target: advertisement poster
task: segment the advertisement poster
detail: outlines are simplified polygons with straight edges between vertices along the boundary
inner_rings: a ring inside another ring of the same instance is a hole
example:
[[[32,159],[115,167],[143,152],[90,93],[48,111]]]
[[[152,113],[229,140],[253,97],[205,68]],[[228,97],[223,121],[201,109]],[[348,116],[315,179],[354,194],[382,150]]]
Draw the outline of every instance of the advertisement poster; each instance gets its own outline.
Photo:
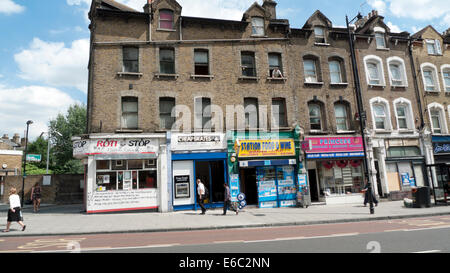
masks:
[[[190,196],[190,190],[189,192],[190,186],[190,176],[188,175],[184,175],[182,176],[174,176],[175,190],[175,198],[189,198]]]
[[[257,180],[258,184],[258,202],[260,208],[270,208],[277,207],[277,190],[276,177],[275,168],[271,167],[261,167],[256,169]]]
[[[236,202],[238,201],[237,197],[240,192],[239,183],[239,175],[237,174],[231,174],[230,177],[230,185],[229,183],[231,199],[232,202]]]
[[[282,167],[277,167],[277,171],[278,193],[278,198],[280,202],[279,207],[286,207],[295,206],[295,202],[291,201],[293,200],[295,201],[296,197],[297,189],[295,184],[294,173],[294,168],[291,166],[286,166]]]

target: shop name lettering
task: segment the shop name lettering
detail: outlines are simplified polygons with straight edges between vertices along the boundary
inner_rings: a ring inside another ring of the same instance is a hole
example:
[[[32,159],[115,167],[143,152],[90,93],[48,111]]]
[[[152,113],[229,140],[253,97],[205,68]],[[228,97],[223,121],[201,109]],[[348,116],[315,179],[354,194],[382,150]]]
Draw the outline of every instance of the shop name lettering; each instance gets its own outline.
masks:
[[[445,153],[450,152],[450,144],[435,144],[434,153]]]
[[[292,146],[290,141],[282,141],[278,142],[254,142],[242,143],[241,146],[241,151],[263,151],[284,150],[291,150]]]
[[[352,143],[351,139],[321,139],[320,142],[321,145],[326,144],[324,145],[339,144],[350,144]]]
[[[178,138],[178,142],[220,142],[220,137],[218,136],[179,136]]]
[[[122,142],[115,140],[111,140],[109,141],[98,141],[96,146],[99,147],[116,147],[120,146],[139,147],[145,147],[151,143],[151,141],[149,140],[130,140],[127,142]]]

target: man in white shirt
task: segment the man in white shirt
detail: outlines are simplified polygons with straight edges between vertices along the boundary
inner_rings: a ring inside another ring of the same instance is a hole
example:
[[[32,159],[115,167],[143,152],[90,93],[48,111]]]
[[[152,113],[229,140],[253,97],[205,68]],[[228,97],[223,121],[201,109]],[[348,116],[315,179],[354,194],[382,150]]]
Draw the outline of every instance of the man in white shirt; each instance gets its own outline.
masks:
[[[206,211],[206,209],[203,203],[204,202],[205,194],[205,187],[203,183],[202,183],[200,179],[197,179],[197,188],[198,198],[198,202],[202,210],[202,213],[200,214],[204,215]]]

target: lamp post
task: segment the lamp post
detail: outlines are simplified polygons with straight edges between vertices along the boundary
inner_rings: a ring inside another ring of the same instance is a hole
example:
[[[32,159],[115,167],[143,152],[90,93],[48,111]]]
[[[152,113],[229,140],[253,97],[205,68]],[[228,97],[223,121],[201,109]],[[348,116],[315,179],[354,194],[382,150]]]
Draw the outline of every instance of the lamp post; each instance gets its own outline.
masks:
[[[46,169],[46,174],[48,174],[49,166],[49,159],[50,143],[50,136],[51,136],[50,132],[42,132],[40,136],[44,135],[42,134],[47,134],[48,139],[47,152]],[[61,138],[62,136],[62,134],[55,130],[54,133],[58,134]]]
[[[22,187],[22,191],[21,206],[23,209],[24,199],[25,184],[26,170],[26,163],[27,151],[28,133],[29,129],[29,125],[33,123],[33,121],[29,120],[26,122],[27,126],[26,134],[25,145],[24,162],[24,166]]]
[[[367,193],[369,197],[370,210],[370,214],[374,214],[374,210],[371,180],[369,174],[369,164],[367,156],[366,147],[365,126],[366,114],[363,109],[363,105],[362,96],[359,79],[359,75],[357,65],[354,46],[354,34],[351,32],[349,24],[356,19],[361,19],[362,16],[359,12],[356,17],[349,21],[346,15],[346,25],[348,33],[349,45],[350,49],[353,72],[354,83],[356,90],[357,104],[359,120],[361,134],[363,142],[364,162],[364,176],[367,180]]]

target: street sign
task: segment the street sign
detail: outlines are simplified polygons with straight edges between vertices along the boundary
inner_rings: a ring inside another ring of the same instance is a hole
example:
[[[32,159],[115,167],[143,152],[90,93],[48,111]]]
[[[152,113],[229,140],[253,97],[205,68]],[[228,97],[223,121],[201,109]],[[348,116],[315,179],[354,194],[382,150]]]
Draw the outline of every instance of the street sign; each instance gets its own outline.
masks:
[[[26,159],[26,161],[36,162],[40,162],[42,158],[43,157],[39,154],[27,154]]]

